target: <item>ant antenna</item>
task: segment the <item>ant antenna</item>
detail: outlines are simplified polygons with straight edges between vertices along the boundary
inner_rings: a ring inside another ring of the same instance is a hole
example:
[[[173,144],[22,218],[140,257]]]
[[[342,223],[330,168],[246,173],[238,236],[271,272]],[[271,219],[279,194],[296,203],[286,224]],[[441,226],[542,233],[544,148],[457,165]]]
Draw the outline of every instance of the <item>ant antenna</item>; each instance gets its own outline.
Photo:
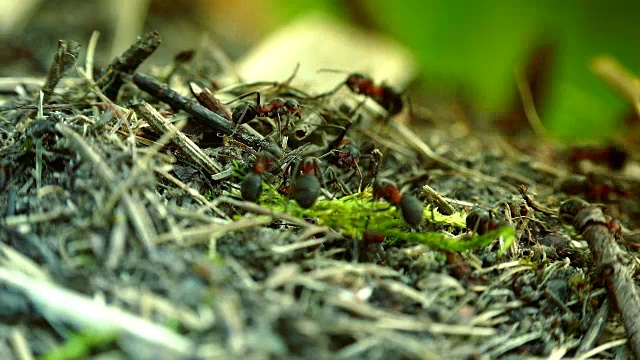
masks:
[[[290,86],[290,84],[298,73],[300,67],[300,63],[298,62],[295,67],[292,74],[283,82],[277,85],[277,89],[285,88]]]
[[[248,97],[254,94],[256,95],[256,106],[260,106],[260,92],[258,91],[251,91],[253,92],[246,93],[235,98],[227,102],[223,103],[224,105],[228,105],[240,100]]]
[[[322,68],[317,70],[317,73],[325,72],[332,73],[344,74],[348,74],[351,72],[344,70],[334,69],[326,68]]]

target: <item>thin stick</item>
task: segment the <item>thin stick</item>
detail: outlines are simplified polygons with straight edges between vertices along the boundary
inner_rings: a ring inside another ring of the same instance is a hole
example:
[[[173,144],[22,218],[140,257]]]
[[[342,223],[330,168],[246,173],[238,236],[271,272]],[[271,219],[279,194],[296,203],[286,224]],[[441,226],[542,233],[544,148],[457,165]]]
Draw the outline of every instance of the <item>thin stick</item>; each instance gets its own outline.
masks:
[[[523,107],[527,120],[536,134],[541,137],[549,138],[551,136],[544,126],[537,112],[529,84],[525,77],[519,69],[514,70],[514,71],[517,84]]]
[[[442,213],[445,215],[453,215],[456,211],[454,207],[445,199],[438,193],[432,188],[428,185],[424,185],[422,194],[426,196],[429,199],[433,201],[440,211]]]
[[[86,59],[85,69],[85,73],[88,79],[93,80],[93,72],[95,56],[95,52],[100,35],[100,31],[94,30],[91,35],[87,50]]]
[[[104,94],[111,100],[115,99],[121,87],[124,83],[124,79],[123,75],[130,75],[154,52],[161,43],[160,34],[156,31],[152,31],[139,38],[134,44],[121,55],[114,59],[104,72],[109,74],[105,79],[104,83],[106,84],[103,89]]]
[[[240,141],[254,148],[258,148],[262,147],[262,138],[255,135],[241,128],[240,131],[234,132],[235,127],[233,123],[203,106],[196,101],[187,98],[174,91],[166,85],[159,82],[152,77],[141,73],[136,73],[133,77],[133,81],[139,88],[155,97],[159,100],[168,104],[173,108],[179,110],[183,110],[192,115],[195,120],[215,131],[220,132],[226,135],[232,135]]]
[[[17,328],[12,332],[10,340],[13,347],[17,355],[18,359],[23,360],[33,360],[34,358],[33,354],[25,338],[24,333],[19,329]]]
[[[561,204],[560,211],[561,219],[571,223],[587,242],[595,260],[596,269],[600,269],[608,296],[619,312],[626,331],[629,347],[633,353],[635,358],[640,359],[640,296],[638,289],[633,280],[633,270],[629,255],[621,250],[608,226],[609,222],[605,217],[601,209],[579,199],[571,199]]]
[[[171,141],[185,154],[187,158],[200,167],[210,175],[218,174],[222,169],[222,166],[204,153],[196,144],[180,131],[171,123],[162,116],[155,108],[146,102],[142,102],[133,106],[133,109],[154,128],[154,130],[160,134],[166,134],[170,133],[176,135],[171,137]]]

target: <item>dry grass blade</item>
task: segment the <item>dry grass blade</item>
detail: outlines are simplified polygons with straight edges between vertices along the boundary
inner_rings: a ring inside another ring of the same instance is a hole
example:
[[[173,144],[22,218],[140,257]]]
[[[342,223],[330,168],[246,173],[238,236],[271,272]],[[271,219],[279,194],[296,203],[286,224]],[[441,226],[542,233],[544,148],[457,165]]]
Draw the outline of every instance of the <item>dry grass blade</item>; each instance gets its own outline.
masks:
[[[154,130],[160,134],[168,134],[166,133],[176,134],[171,141],[178,146],[183,153],[192,161],[199,166],[210,175],[214,175],[222,170],[222,166],[206,155],[197,145],[181,132],[171,123],[162,116],[154,107],[144,101],[143,103],[134,106],[134,110],[154,128]]]
[[[614,89],[620,92],[621,95],[633,106],[640,117],[640,84],[638,78],[613,58],[608,56],[601,56],[594,59],[592,63],[592,71],[593,71],[602,78]]]

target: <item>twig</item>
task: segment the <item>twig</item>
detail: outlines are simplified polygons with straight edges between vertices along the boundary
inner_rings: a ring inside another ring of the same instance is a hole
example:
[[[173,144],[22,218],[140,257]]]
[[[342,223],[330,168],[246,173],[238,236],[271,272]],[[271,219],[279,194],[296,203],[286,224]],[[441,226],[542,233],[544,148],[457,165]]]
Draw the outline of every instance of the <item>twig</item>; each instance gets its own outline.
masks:
[[[222,170],[222,166],[206,155],[197,145],[181,132],[171,123],[164,118],[156,109],[146,102],[142,102],[133,106],[134,111],[149,123],[153,128],[157,132],[161,135],[168,133],[176,134],[171,138],[171,142],[178,146],[188,159],[199,166],[210,175],[218,174]]]
[[[210,209],[220,216],[222,218],[228,218],[228,216],[213,203],[209,201],[201,194],[196,190],[194,188],[190,187],[169,173],[168,170],[157,166],[154,170],[155,171],[173,183],[181,189],[185,191],[190,195],[197,201],[204,205],[203,208],[199,209],[198,213],[201,213],[208,209]]]
[[[633,280],[633,270],[628,259],[628,255],[618,247],[614,235],[609,228],[607,220],[601,209],[579,199],[572,199],[561,204],[560,213],[562,219],[572,224],[576,230],[580,232],[588,244],[596,264],[596,268],[600,269],[609,298],[620,313],[625,329],[630,348],[636,359],[640,359],[640,296]]]
[[[186,98],[173,90],[166,85],[159,82],[150,76],[140,73],[136,73],[133,77],[133,82],[142,90],[150,94],[159,100],[168,104],[174,109],[179,110],[183,110],[193,116],[196,121],[218,132],[228,135],[234,134],[235,127],[230,121],[199,104],[197,101]],[[238,140],[254,148],[258,148],[262,147],[262,139],[241,128],[236,131],[235,136]]]
[[[123,210],[122,205],[115,209],[113,217],[113,222],[114,222],[109,241],[109,247],[105,262],[106,269],[116,269],[124,256],[125,252],[126,237],[128,232],[127,222],[124,210]]]
[[[442,213],[445,215],[452,215],[457,211],[449,203],[446,199],[445,199],[431,187],[427,185],[424,185],[422,194],[432,201],[433,201],[440,211]]]
[[[183,246],[193,246],[205,242],[210,241],[212,237],[218,237],[224,234],[235,231],[239,231],[268,224],[272,222],[272,218],[268,216],[262,216],[260,217],[253,217],[235,221],[231,221],[226,224],[212,224],[182,229],[180,230],[180,237],[187,242]],[[159,235],[156,242],[157,244],[168,242],[173,240],[177,237],[172,231]]]
[[[103,73],[107,74],[104,80],[106,85],[102,88],[104,94],[111,100],[115,100],[120,89],[124,82],[123,75],[131,75],[157,48],[161,44],[160,34],[156,31],[147,33],[143,36],[138,38],[134,44],[120,56],[116,57]]]
[[[582,360],[593,359],[598,354],[609,349],[624,345],[629,341],[626,339],[619,339],[617,340],[613,340],[609,342],[592,349],[592,350],[581,355],[576,358],[576,360]]]
[[[519,185],[518,189],[522,197],[528,206],[532,208],[537,211],[541,212],[548,215],[557,215],[558,211],[554,209],[550,209],[535,201],[527,194],[528,188],[524,185]]]
[[[278,245],[272,246],[270,250],[275,253],[286,253],[302,249],[319,245],[337,239],[341,238],[341,235],[337,233],[330,233],[323,237],[316,239],[312,239],[304,241],[300,241],[296,240],[294,243],[287,245],[280,246]],[[324,229],[318,228],[316,231]],[[301,238],[301,236],[298,237]]]
[[[65,72],[72,66],[73,66],[78,57],[79,53],[80,44],[71,40],[58,40],[58,48],[54,58],[54,61],[51,66],[47,75],[45,84],[43,85],[41,90],[44,94],[43,102],[47,103],[53,93],[54,89],[59,81],[64,75]]]

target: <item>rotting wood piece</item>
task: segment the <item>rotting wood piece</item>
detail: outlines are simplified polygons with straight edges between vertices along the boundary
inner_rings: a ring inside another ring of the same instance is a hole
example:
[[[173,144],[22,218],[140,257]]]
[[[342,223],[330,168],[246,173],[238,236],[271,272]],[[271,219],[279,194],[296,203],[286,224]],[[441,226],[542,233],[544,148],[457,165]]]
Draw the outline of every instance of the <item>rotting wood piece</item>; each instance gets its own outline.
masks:
[[[615,305],[620,314],[627,333],[628,344],[636,359],[640,359],[640,296],[637,288],[634,284],[632,275],[633,271],[629,257],[616,243],[615,234],[610,230],[608,221],[600,208],[579,199],[571,199],[562,203],[559,212],[562,220],[571,224],[579,231],[587,242],[595,260],[597,268],[601,270],[602,277],[609,297]]]
[[[42,87],[43,97],[43,103],[47,103],[53,93],[55,87],[66,71],[74,65],[79,55],[80,44],[71,40],[60,40],[58,43],[58,48],[55,55],[54,60],[48,72],[45,83]]]
[[[103,89],[104,94],[111,100],[115,100],[120,89],[124,82],[123,75],[130,75],[157,49],[161,42],[160,34],[156,31],[152,31],[139,38],[135,43],[120,56],[116,57],[104,72],[106,76]]]

